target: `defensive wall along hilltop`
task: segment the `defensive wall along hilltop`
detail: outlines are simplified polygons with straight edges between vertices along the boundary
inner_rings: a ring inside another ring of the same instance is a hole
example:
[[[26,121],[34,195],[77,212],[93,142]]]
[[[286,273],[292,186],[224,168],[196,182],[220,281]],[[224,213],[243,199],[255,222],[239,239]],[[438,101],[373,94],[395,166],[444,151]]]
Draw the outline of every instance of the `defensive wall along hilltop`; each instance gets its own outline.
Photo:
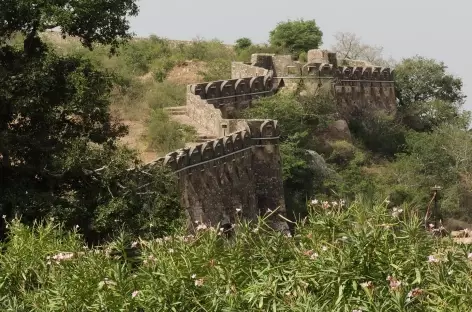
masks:
[[[285,204],[283,194],[283,185],[281,175],[281,162],[278,144],[279,134],[276,120],[248,120],[238,124],[245,129],[232,133],[223,137],[188,148],[173,152],[147,165],[162,165],[169,166],[177,176],[181,195],[181,205],[186,208],[187,217],[189,221],[199,221],[209,225],[222,225],[234,223],[237,215],[245,219],[254,220],[260,215],[277,208],[277,214],[285,215]],[[280,230],[287,230],[287,225],[283,219],[276,216],[271,218],[270,222],[273,227]]]
[[[356,110],[380,110],[393,112],[396,107],[393,73],[390,69],[374,66],[338,66],[336,54],[322,50],[310,50],[308,54],[308,63],[293,61],[290,55],[253,54],[250,63],[232,62],[232,79],[193,84],[188,86],[186,107],[177,109],[186,111],[187,119],[217,139],[173,152],[153,162],[168,166],[178,175],[182,206],[186,208],[188,218],[191,222],[196,220],[214,225],[221,223],[233,223],[236,216],[236,212],[240,212],[245,219],[254,219],[267,210],[277,209],[282,216],[286,214],[282,178],[282,169],[278,143],[279,133],[276,120],[252,120],[238,119],[239,112],[251,106],[253,100],[274,94],[285,89],[295,89],[301,84],[315,96],[322,90],[329,92],[334,95],[342,119],[349,120],[349,116]],[[288,225],[279,218],[274,218],[273,223],[276,228],[286,229]]]

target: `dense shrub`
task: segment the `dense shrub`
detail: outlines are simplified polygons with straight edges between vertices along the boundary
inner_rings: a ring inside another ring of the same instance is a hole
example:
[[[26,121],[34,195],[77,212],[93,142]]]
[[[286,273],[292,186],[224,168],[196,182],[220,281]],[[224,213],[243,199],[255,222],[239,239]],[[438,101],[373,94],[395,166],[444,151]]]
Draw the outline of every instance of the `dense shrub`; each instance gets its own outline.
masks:
[[[357,201],[347,207],[342,200],[334,202],[310,202],[308,218],[297,225],[297,233],[292,237],[273,232],[265,226],[263,220],[257,224],[237,223],[235,239],[227,240],[221,236],[219,230],[200,224],[196,236],[174,236],[153,240],[139,240],[133,243],[127,239],[118,240],[102,248],[83,249],[80,236],[48,223],[29,228],[15,221],[9,223],[10,234],[8,242],[3,244],[4,251],[0,256],[0,307],[6,311],[121,311],[397,311],[467,311],[472,304],[468,291],[472,285],[472,247],[456,245],[448,239],[435,238],[422,228],[421,220],[414,209],[407,207],[393,211],[380,201],[373,204]],[[131,254],[130,244],[141,249],[140,254]]]
[[[161,155],[177,149],[184,147],[186,142],[192,142],[197,132],[191,127],[177,122],[170,119],[168,114],[163,109],[156,109],[151,112],[148,123],[147,141],[149,142],[149,147],[160,152]]]

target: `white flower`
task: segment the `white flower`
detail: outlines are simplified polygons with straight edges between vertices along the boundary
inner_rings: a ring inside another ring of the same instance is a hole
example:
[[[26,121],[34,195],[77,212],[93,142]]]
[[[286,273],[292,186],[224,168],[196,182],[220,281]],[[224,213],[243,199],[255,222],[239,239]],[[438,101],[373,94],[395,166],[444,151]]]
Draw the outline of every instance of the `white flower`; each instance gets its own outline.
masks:
[[[174,248],[173,250],[172,248],[167,251],[172,254],[173,252],[174,254]]]
[[[208,228],[206,224],[202,223],[203,224],[199,224],[196,229],[198,230],[196,231],[205,230]]]
[[[363,287],[369,289],[373,289],[374,287],[373,282],[371,281],[367,281],[369,282],[364,282],[360,284],[362,288]]]
[[[133,248],[137,247],[138,243],[138,241],[137,243],[136,241],[132,243],[131,246]]]
[[[195,280],[195,286],[203,286],[204,281],[202,280],[204,279],[197,279],[199,280]]]
[[[399,215],[403,212],[403,209],[396,207],[394,207],[392,212],[392,216],[396,218],[400,216]]]
[[[433,255],[429,255],[431,256],[428,256],[428,262],[431,263],[438,263],[441,261]]]
[[[340,201],[340,205],[342,208],[345,204],[346,203],[345,200],[341,199]]]
[[[472,253],[469,253],[468,256],[468,260],[471,260],[472,262]]]
[[[323,246],[322,249],[322,251],[326,251],[329,249],[325,246]]]
[[[192,274],[191,277],[192,279],[196,279],[196,274]]]
[[[238,213],[242,211],[242,209],[241,208],[237,208],[236,211]]]
[[[335,201],[332,201],[331,204],[334,208],[335,207],[339,204]]]
[[[139,293],[140,292],[136,290],[132,292],[132,298],[135,298]]]
[[[312,205],[316,205],[320,202],[316,199],[313,199],[311,202]]]

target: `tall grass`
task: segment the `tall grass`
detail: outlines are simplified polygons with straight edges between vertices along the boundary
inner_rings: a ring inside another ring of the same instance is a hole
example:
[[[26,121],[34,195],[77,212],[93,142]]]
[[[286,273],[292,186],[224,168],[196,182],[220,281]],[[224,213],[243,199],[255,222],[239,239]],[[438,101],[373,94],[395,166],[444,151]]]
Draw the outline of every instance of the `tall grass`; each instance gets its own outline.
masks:
[[[199,224],[195,236],[176,235],[151,241],[135,241],[132,246],[140,248],[141,254],[133,261],[126,257],[124,239],[99,248],[89,249],[83,246],[79,235],[48,223],[29,228],[14,220],[9,225],[11,232],[0,259],[0,308],[4,311],[443,311],[469,311],[471,306],[472,268],[471,247],[455,245],[451,240],[433,237],[421,227],[421,221],[414,209],[405,207],[392,213],[383,202],[373,204],[357,201],[346,207],[339,201],[334,203],[310,203],[308,217],[298,223],[294,237],[273,232],[265,226],[264,219],[252,224],[239,222],[234,226],[235,236],[229,239],[223,237],[218,229]],[[113,254],[113,250],[124,251]]]

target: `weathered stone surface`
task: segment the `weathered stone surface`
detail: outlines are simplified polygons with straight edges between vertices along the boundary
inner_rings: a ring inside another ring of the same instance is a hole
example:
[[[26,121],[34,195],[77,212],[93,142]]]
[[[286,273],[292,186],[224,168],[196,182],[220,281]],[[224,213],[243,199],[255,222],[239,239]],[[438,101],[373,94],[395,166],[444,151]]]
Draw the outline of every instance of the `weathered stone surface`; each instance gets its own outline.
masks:
[[[244,62],[232,62],[231,71],[231,78],[234,79],[239,79],[249,77],[259,76],[263,76],[267,74],[269,69],[265,69],[265,68],[252,65],[243,63]]]
[[[343,140],[348,142],[352,142],[352,138],[347,122],[344,120],[336,120],[329,125],[328,128],[324,134],[325,138],[330,141]]]
[[[214,226],[227,219],[234,224],[237,211],[241,212],[243,217],[249,220],[256,220],[258,216],[270,210],[278,210],[278,214],[285,215],[285,205],[282,180],[281,164],[278,143],[278,132],[277,123],[272,120],[249,120],[245,122],[245,130],[235,132],[220,139],[168,154],[164,159],[163,163],[173,169],[178,176],[181,195],[181,202],[186,211],[189,222],[198,221]],[[282,218],[274,216],[270,221],[277,230],[287,230],[288,226]],[[236,127],[242,127],[243,120],[239,120]]]
[[[330,63],[330,56],[328,51],[327,50],[313,49],[314,50],[309,50],[307,54],[307,59],[308,63]]]

